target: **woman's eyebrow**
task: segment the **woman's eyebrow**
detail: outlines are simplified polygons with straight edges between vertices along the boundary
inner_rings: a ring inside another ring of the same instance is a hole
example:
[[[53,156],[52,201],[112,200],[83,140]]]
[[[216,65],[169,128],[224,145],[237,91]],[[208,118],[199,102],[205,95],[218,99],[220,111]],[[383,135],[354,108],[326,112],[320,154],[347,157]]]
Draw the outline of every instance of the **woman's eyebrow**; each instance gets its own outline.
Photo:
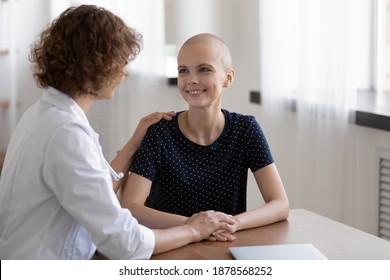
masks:
[[[202,63],[198,65],[197,64],[195,68],[200,68],[205,67],[214,68],[214,66],[210,64],[206,63]],[[177,69],[178,67],[178,69],[183,68],[189,68],[188,66],[184,65],[178,65]]]

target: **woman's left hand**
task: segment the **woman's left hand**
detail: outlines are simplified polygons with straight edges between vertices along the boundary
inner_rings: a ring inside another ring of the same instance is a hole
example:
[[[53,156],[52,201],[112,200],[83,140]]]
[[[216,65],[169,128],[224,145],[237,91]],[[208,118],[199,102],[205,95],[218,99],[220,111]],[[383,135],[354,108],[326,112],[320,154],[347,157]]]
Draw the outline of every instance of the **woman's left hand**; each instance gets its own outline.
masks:
[[[219,241],[224,242],[228,241],[231,242],[236,240],[236,237],[231,233],[224,231],[220,230],[222,231],[217,231],[211,234],[209,238],[206,240],[213,241]]]
[[[237,229],[237,219],[236,222],[231,226],[233,231],[229,232],[222,230],[216,231],[212,233],[208,239],[210,241],[223,241],[221,242],[230,241],[235,241],[236,239],[236,238],[233,234]],[[232,215],[228,215],[231,217],[234,219],[234,218]]]

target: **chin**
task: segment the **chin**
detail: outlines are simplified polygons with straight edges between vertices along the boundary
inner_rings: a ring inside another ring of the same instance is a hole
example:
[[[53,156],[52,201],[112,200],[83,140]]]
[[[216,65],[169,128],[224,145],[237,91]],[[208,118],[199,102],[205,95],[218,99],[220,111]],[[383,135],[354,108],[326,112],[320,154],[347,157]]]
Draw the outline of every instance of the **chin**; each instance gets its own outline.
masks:
[[[115,95],[115,92],[114,91],[110,93],[103,97],[105,98],[103,99],[112,100]]]

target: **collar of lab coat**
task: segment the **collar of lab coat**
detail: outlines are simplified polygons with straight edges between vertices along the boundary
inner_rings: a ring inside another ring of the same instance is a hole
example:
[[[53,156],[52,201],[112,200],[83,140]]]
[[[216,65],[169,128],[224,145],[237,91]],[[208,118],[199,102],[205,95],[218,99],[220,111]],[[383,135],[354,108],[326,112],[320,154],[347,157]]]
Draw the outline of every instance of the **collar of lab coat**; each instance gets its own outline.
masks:
[[[74,99],[60,91],[52,87],[48,87],[41,97],[44,101],[57,107],[61,110],[68,112],[73,116],[81,123],[83,124],[83,128],[88,134],[94,142],[99,152],[102,162],[106,162],[99,140],[99,136],[90,125],[85,112],[81,108],[75,101]],[[107,167],[107,172],[109,175],[109,170]]]
[[[87,118],[85,113],[81,108],[75,101],[74,99],[60,91],[52,87],[48,87],[46,91],[43,94],[42,99],[47,102],[59,108],[64,111],[68,112],[75,116],[84,123],[86,124],[84,125],[90,126]]]

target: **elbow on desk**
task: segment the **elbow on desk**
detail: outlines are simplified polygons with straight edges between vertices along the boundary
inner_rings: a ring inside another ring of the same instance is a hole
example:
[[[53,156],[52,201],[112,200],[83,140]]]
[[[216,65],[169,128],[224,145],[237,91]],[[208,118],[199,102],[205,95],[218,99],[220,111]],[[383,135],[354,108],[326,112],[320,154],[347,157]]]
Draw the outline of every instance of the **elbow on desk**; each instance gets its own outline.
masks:
[[[261,225],[266,225],[286,220],[288,219],[290,211],[288,200],[284,200],[282,201],[273,201],[272,203],[272,207],[267,209],[268,214],[265,215],[269,217],[267,218],[261,222],[263,224]]]
[[[279,221],[287,220],[289,216],[290,208],[288,200],[286,201],[284,201],[280,207],[279,216]]]
[[[288,205],[286,209],[284,212],[284,214],[282,220],[287,220],[289,216],[290,209]]]

